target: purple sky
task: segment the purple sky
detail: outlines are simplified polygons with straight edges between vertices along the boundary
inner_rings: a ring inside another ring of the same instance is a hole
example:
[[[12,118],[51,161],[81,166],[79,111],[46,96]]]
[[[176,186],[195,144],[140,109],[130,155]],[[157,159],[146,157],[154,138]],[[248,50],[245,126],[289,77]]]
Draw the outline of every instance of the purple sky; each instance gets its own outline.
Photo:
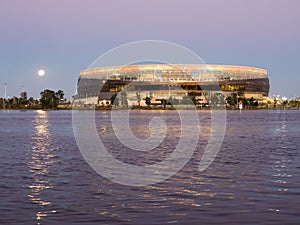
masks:
[[[109,0],[105,1],[95,0],[0,0],[0,75],[0,97],[4,95],[4,83],[7,83],[7,96],[19,96],[23,85],[29,96],[38,98],[41,90],[48,88],[55,90],[63,89],[69,98],[74,94],[79,71],[87,68],[96,58],[112,48],[128,42],[151,39],[169,41],[185,46],[199,55],[206,63],[242,65],[260,67],[268,70],[271,86],[270,95],[277,94],[289,97],[300,96],[300,78],[299,74],[300,58],[300,0],[209,0],[205,1],[197,0],[193,1],[165,0],[144,1],[138,0]],[[44,68],[47,73],[45,77],[37,77],[38,68]]]

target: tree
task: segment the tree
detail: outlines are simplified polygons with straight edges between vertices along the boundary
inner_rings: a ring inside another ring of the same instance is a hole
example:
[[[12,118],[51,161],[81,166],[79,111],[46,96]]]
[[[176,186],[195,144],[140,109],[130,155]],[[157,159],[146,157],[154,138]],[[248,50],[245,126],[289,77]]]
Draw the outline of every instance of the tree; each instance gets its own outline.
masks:
[[[117,96],[117,94],[113,94],[110,99],[111,100],[111,104],[114,104],[115,106],[119,106],[119,100]]]
[[[127,92],[125,91],[121,91],[121,104],[126,107],[128,107]]]
[[[250,106],[254,106],[254,97],[252,96],[249,100],[249,102]]]
[[[236,93],[232,93],[231,95],[226,98],[227,105],[228,104],[231,106],[235,106],[237,103],[237,94]]]
[[[41,92],[40,93],[41,97],[40,100],[41,104],[44,109],[53,108],[51,109],[56,109],[58,105],[58,100],[59,100],[56,93],[52,90],[47,89]]]
[[[59,102],[59,103],[64,101],[64,92],[62,90],[58,90],[55,94],[57,100],[58,98]]]
[[[244,90],[242,89],[238,91],[237,94],[238,98],[243,98],[244,96]]]
[[[28,92],[24,91],[20,93],[21,98],[20,99],[20,104],[27,104],[27,99],[28,101],[27,97],[28,99],[27,94],[27,93]]]
[[[146,97],[145,100],[146,105],[149,107],[151,103],[151,98],[150,97]]]
[[[275,97],[274,102],[274,108],[276,108],[277,103],[277,99]]]
[[[210,102],[212,106],[216,106],[218,103],[219,98],[218,100],[218,94],[215,92],[213,92],[211,96],[211,100],[210,98],[211,102]]]
[[[34,108],[34,107],[38,106],[38,102],[39,104],[38,100],[37,100],[32,97],[31,96],[28,100],[28,104],[30,108]]]
[[[221,93],[217,93],[218,102],[219,104],[224,106],[225,102],[225,96]]]
[[[171,96],[168,98],[167,104],[170,105],[175,105],[174,101],[177,100]]]
[[[13,96],[11,105],[13,109],[14,108],[17,108],[18,106],[19,99],[15,96]]]
[[[167,100],[165,99],[161,99],[161,103],[163,106],[165,110],[167,104]]]

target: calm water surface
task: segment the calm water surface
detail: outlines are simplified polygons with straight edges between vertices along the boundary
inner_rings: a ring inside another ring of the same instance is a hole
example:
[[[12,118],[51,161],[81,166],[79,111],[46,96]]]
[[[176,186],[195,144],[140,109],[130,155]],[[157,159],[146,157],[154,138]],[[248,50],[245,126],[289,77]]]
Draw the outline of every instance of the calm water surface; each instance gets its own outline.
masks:
[[[219,154],[207,170],[200,173],[197,167],[200,161],[208,136],[210,121],[210,112],[199,111],[201,133],[199,143],[192,159],[181,171],[166,181],[146,187],[130,187],[113,183],[94,172],[84,160],[76,144],[72,127],[72,111],[0,111],[0,220],[0,224],[225,224],[300,224],[300,111],[243,111],[241,115],[236,111],[227,111],[227,131]],[[168,127],[168,134],[159,149],[146,153],[138,153],[134,154],[119,143],[113,132],[110,122],[110,111],[96,111],[98,132],[105,145],[116,158],[125,162],[140,165],[155,163],[170,154],[178,141],[179,129],[178,114],[174,111],[132,111],[131,116],[131,129],[136,136],[146,137],[149,133],[147,126],[150,117],[158,116],[164,118]]]

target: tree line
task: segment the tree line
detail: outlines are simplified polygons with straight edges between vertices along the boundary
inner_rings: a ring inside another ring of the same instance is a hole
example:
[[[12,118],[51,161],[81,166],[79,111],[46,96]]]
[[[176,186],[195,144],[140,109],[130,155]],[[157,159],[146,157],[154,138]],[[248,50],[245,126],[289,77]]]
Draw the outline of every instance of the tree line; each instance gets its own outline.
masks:
[[[15,97],[4,99],[6,98],[0,98],[0,108],[3,109],[51,109],[66,108],[70,105],[70,102],[67,102],[66,98],[64,97],[65,93],[61,90],[55,91],[48,89],[46,89],[40,92],[40,98],[36,99],[32,97],[28,97],[28,95],[26,91],[21,92],[19,97],[13,96]]]

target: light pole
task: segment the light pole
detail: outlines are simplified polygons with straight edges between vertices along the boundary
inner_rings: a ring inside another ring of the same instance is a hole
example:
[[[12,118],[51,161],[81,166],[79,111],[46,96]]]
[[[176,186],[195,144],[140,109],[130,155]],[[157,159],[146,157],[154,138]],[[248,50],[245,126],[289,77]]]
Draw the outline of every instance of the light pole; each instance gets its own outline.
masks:
[[[7,83],[5,83],[4,86],[5,90],[4,88],[4,97],[6,100],[6,96],[7,92],[6,93],[7,89]]]

